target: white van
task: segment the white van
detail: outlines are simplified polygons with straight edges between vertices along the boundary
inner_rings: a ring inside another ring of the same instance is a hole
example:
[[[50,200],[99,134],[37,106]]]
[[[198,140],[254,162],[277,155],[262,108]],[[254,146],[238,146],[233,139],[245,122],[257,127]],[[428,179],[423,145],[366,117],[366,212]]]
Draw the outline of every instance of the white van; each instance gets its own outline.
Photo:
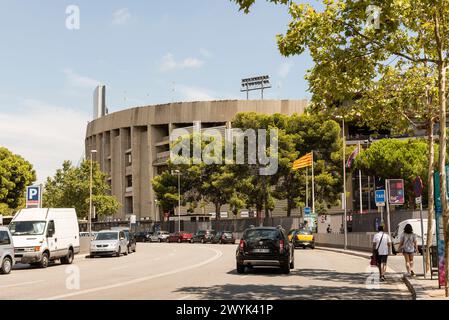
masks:
[[[77,217],[75,209],[56,209],[23,209],[17,212],[9,226],[13,239],[15,247],[15,258],[17,263],[24,263],[33,265],[37,265],[43,268],[47,267],[50,261],[59,260],[64,264],[72,264],[75,254],[79,253],[80,248],[79,229]]]
[[[419,252],[422,253],[421,225],[421,219],[409,219],[400,222],[392,235],[393,248],[393,252],[399,252],[398,250],[400,242],[401,237],[404,231],[405,226],[409,223],[412,227],[413,231],[417,238]],[[427,234],[428,220],[423,218],[424,234],[424,244],[427,245]],[[436,245],[436,232],[435,221],[433,218],[433,245]]]

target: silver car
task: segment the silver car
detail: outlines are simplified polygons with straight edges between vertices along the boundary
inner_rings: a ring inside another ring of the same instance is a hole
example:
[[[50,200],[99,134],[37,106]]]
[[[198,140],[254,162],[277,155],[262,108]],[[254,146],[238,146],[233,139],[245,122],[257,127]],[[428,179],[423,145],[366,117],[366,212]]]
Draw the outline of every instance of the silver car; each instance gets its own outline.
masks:
[[[8,228],[4,227],[0,227],[0,274],[9,274],[15,262],[14,259],[14,250],[13,239],[11,234]]]
[[[127,256],[128,252],[128,241],[124,232],[119,230],[109,230],[105,231],[100,231],[96,236],[91,242],[90,249],[90,257],[92,258],[96,256],[114,256],[119,257],[122,253]]]
[[[168,236],[169,238],[170,233],[166,231],[159,231],[155,234],[157,234],[157,239],[158,237],[159,242],[167,242]]]

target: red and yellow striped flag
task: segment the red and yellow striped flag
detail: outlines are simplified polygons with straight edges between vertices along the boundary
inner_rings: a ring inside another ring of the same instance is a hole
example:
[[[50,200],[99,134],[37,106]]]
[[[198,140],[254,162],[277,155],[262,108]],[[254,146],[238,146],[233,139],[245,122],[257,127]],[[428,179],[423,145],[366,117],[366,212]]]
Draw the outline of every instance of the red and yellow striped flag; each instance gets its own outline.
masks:
[[[293,170],[297,170],[308,167],[312,166],[313,161],[313,157],[312,153],[310,153],[297,160],[293,163]]]

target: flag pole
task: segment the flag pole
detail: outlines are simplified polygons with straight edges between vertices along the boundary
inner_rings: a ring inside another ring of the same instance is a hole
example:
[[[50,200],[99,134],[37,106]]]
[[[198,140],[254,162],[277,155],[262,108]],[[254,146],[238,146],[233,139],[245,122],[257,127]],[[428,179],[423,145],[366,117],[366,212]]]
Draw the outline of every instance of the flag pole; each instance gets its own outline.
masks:
[[[314,151],[312,151],[312,212],[314,216],[315,214],[315,193],[314,176]]]
[[[360,207],[360,214],[364,213],[363,212],[363,208],[362,189],[362,180],[361,171],[359,168],[359,189]],[[360,155],[361,151],[361,145],[359,140],[358,145],[358,152]]]
[[[308,192],[308,167],[306,167],[306,207],[309,207]]]

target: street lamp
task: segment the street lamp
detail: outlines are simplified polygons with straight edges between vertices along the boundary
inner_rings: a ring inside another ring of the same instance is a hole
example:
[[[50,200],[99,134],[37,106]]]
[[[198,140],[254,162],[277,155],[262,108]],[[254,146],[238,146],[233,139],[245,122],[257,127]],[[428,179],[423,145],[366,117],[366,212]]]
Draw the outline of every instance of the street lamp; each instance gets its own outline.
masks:
[[[181,230],[181,221],[180,216],[181,216],[180,212],[181,208],[181,200],[180,183],[180,174],[181,174],[180,170],[174,170],[174,174],[175,172],[178,176],[178,232],[182,231]]]
[[[348,237],[347,232],[347,204],[346,183],[346,155],[345,150],[346,146],[345,125],[345,120],[344,116],[338,116],[335,118],[342,119],[342,124],[343,152],[343,191],[344,191],[343,195],[344,217],[344,250],[347,250]]]
[[[90,155],[90,190],[89,195],[90,193],[89,200],[89,236],[91,235],[92,231],[92,198],[93,180],[93,154],[98,152],[96,151],[98,150],[91,150]]]

